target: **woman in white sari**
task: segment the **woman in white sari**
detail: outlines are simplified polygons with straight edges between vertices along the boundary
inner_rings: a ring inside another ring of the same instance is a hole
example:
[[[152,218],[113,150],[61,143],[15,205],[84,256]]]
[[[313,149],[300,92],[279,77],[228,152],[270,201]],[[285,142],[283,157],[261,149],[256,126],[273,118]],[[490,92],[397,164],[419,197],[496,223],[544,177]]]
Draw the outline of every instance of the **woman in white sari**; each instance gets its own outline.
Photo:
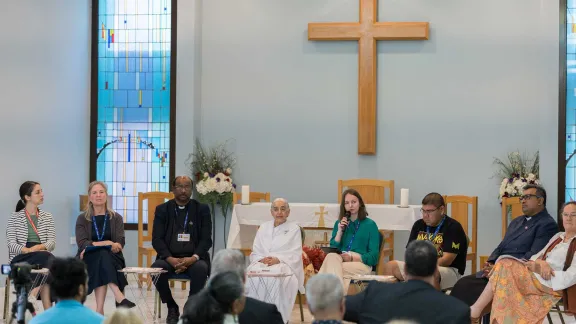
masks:
[[[285,323],[289,321],[296,295],[299,289],[303,290],[304,276],[302,257],[302,241],[300,228],[297,224],[287,221],[290,211],[288,202],[284,199],[278,198],[272,203],[271,212],[273,220],[262,224],[256,235],[250,259],[251,263],[247,269],[248,275],[246,286],[246,296],[276,305]],[[285,274],[288,276],[276,277],[265,277],[271,274]]]

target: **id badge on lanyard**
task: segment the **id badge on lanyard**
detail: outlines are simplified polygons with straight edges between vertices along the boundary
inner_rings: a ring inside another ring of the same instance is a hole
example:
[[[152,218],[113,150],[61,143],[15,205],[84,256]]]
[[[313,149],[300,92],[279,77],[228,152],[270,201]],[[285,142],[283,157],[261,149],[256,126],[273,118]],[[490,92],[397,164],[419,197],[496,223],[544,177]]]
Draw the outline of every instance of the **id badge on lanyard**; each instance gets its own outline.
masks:
[[[184,230],[184,232],[182,233],[178,233],[177,240],[179,242],[190,242],[190,234],[185,232],[188,224],[188,213],[189,211],[187,207],[186,214],[183,228]],[[176,215],[178,215],[178,212],[175,208]]]

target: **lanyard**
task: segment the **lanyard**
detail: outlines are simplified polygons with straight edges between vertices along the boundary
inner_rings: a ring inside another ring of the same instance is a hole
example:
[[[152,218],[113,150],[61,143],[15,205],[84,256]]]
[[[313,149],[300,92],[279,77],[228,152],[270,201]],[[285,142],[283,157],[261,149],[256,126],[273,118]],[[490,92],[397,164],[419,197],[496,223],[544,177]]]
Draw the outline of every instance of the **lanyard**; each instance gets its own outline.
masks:
[[[103,238],[105,234],[108,217],[108,216],[107,212],[105,215],[104,222],[102,230],[102,234],[100,236],[100,233],[96,224],[95,216],[92,216],[92,219],[94,227],[98,241],[102,241]]]
[[[441,221],[438,226],[437,226],[433,236],[430,239],[430,228],[428,225],[426,229],[427,235],[427,239],[432,242],[433,242],[440,229],[443,224],[444,220],[445,220],[446,216],[443,216],[443,217]]]
[[[39,236],[38,231],[33,221],[32,220],[30,215],[28,211],[25,208],[25,213],[28,219],[30,224],[34,231],[37,235],[39,239]],[[39,215],[39,211],[37,208],[37,218]]]
[[[355,236],[359,228],[360,223],[359,220],[356,224],[356,227],[352,237],[350,241],[346,250],[346,251],[350,251],[352,244],[355,238]]]
[[[186,208],[186,214],[184,223],[183,227],[184,231],[185,234],[186,232],[188,220],[188,216],[189,208]],[[176,217],[177,216],[179,215],[177,208],[175,208]]]

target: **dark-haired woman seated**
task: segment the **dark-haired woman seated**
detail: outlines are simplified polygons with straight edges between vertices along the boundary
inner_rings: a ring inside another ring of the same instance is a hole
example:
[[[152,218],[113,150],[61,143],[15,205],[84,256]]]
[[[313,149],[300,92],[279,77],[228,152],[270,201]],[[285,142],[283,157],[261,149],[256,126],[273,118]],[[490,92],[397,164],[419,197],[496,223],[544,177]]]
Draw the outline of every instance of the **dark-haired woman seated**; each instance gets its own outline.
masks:
[[[48,268],[54,257],[51,252],[55,247],[55,227],[52,215],[44,210],[40,210],[39,207],[44,201],[44,195],[41,187],[38,182],[30,181],[25,181],[20,187],[19,191],[20,199],[16,205],[16,209],[9,219],[6,231],[7,243],[9,254],[9,261],[11,264],[22,263],[27,263],[35,267],[44,268]],[[51,307],[50,291],[47,285],[40,286],[40,279],[37,274],[32,274],[32,280],[37,283],[33,288],[31,295],[36,295],[40,289],[40,297],[45,310]]]
[[[88,295],[94,291],[96,299],[96,311],[104,315],[104,304],[108,286],[113,291],[117,307],[133,308],[136,304],[126,299],[123,293],[124,287],[128,284],[124,274],[117,271],[125,268],[125,262],[122,252],[125,242],[124,224],[122,216],[111,209],[107,202],[108,193],[106,184],[99,181],[90,182],[88,193],[89,197],[88,202],[84,213],[78,216],[76,224],[76,237],[78,248],[78,255],[86,264],[89,278],[88,289]]]
[[[321,267],[318,273],[331,273],[342,279],[344,290],[344,294],[347,294],[350,280],[344,280],[343,275],[361,275],[370,274],[373,266],[377,264],[379,256],[380,234],[376,223],[368,217],[365,205],[359,193],[353,189],[348,189],[343,192],[340,207],[339,220],[335,222],[330,243],[330,247],[338,248],[343,254],[331,253],[327,254]]]
[[[218,274],[211,278],[206,287],[202,289],[199,293],[190,297],[185,306],[179,324],[233,324],[238,323],[238,316],[244,309],[246,299],[244,295],[244,285],[242,279],[237,273],[231,272],[224,272]]]

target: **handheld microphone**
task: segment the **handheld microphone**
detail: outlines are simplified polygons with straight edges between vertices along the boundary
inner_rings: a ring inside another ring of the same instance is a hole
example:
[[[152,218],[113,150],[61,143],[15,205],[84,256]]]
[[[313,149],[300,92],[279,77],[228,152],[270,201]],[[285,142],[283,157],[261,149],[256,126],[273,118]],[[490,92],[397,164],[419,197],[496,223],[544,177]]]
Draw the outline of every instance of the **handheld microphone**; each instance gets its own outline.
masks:
[[[346,211],[345,214],[345,216],[344,216],[347,220],[349,222],[351,217],[351,213],[348,211]],[[348,225],[346,225],[343,230],[345,231],[347,229]]]

